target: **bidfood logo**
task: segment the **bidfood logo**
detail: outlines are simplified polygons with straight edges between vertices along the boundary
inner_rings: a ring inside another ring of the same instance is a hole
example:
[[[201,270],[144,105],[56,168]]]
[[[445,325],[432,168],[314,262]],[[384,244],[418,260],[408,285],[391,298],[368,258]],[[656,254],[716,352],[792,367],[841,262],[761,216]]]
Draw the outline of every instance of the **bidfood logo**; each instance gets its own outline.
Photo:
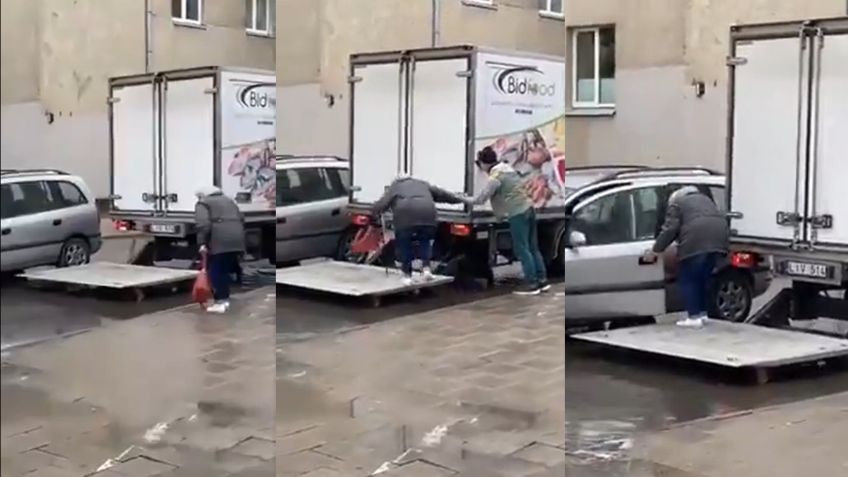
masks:
[[[490,66],[496,70],[493,77],[493,82],[497,91],[504,95],[517,96],[538,96],[545,97],[554,96],[556,92],[556,83],[548,80],[544,72],[538,68],[532,66],[512,65],[497,63],[490,63]]]
[[[243,108],[250,109],[276,109],[276,103],[275,90],[276,86],[275,83],[252,83],[240,87],[237,91],[237,101]]]

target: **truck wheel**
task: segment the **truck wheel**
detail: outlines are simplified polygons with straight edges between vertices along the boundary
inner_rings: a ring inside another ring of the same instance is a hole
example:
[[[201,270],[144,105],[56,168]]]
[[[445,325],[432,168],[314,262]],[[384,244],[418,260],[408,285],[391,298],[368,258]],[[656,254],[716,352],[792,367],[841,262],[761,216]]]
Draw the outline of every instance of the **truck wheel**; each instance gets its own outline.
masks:
[[[710,296],[710,316],[719,319],[734,322],[742,322],[747,318],[751,310],[753,301],[753,289],[751,281],[744,275],[735,271],[728,271],[715,277]]]
[[[90,259],[90,247],[87,241],[81,238],[70,238],[63,244],[57,263],[58,267],[66,267],[77,266],[89,263]]]

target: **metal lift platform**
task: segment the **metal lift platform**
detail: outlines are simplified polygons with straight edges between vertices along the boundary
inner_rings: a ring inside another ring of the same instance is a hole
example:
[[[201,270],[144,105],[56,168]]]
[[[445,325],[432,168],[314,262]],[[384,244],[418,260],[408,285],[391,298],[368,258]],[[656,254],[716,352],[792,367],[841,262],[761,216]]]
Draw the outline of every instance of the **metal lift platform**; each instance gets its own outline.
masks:
[[[453,282],[453,277],[437,275],[430,281],[424,281],[417,278],[411,286],[404,286],[401,282],[401,273],[398,269],[336,261],[325,261],[304,265],[276,270],[276,281],[277,285],[305,289],[356,298],[371,298],[373,306],[380,306],[382,297],[392,295],[419,291],[422,289],[440,286]]]
[[[27,270],[18,276],[34,282],[55,283],[88,288],[105,288],[123,290],[135,290],[138,299],[143,298],[142,289],[156,286],[173,284],[193,280],[199,272],[194,270],[176,269],[158,267],[102,262],[97,262],[75,267]]]
[[[848,339],[843,339],[757,325],[710,320],[701,328],[685,328],[670,324],[659,324],[575,334],[571,338],[611,347],[649,353],[737,369],[752,369],[755,373],[759,384],[768,382],[772,370],[779,367],[848,357]]]

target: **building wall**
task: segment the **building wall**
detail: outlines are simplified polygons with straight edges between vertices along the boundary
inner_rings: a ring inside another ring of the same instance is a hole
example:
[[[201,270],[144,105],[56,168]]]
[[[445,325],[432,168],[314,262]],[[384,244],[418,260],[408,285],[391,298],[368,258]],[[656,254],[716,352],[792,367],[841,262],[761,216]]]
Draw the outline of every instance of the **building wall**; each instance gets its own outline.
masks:
[[[637,2],[622,0],[571,0],[566,2],[567,46],[571,49],[571,27],[605,24],[616,24],[616,104],[613,115],[590,115],[573,113],[569,118],[566,130],[566,160],[572,165],[621,163],[703,165],[723,170],[725,161],[727,69],[724,62],[728,52],[729,29],[732,24],[792,20],[845,15],[846,3],[842,0],[818,0],[814,2],[787,0],[644,0]],[[697,98],[693,84],[697,80],[706,86],[704,95]]]
[[[145,2],[140,0],[3,0],[2,5],[3,39],[2,158],[4,167],[52,167],[79,174],[87,181],[98,197],[109,195],[107,89],[109,77],[145,72]],[[153,13],[151,69],[158,70],[204,65],[234,65],[274,70],[274,39],[247,36],[244,29],[244,2],[205,0],[204,28],[192,28],[173,25],[169,0],[151,0]],[[25,45],[24,49],[8,47],[15,44]]]
[[[279,34],[277,72],[280,98],[290,98],[291,104],[280,100],[279,115],[291,114],[293,119],[278,119],[278,149],[291,154],[327,153],[346,157],[348,153],[348,93],[349,55],[360,52],[431,47],[434,37],[433,0],[283,0],[283,4],[297,11],[297,20],[283,18],[282,7],[278,9],[279,24],[292,23],[290,31]],[[497,0],[495,8],[483,8],[469,5],[460,0],[439,0],[437,28],[439,45],[472,44],[514,50],[537,52],[563,56],[565,49],[561,41],[565,28],[562,19],[543,18],[539,14],[537,0]],[[300,47],[308,38],[313,46]],[[308,135],[304,131],[318,131]]]

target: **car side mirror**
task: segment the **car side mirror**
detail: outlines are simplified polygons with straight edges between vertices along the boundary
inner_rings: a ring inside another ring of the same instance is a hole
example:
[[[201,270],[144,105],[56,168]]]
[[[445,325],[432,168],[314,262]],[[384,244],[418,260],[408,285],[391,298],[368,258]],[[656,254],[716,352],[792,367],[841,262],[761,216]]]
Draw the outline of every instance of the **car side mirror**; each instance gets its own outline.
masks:
[[[586,236],[582,232],[576,231],[572,231],[569,236],[569,244],[574,248],[585,246],[587,240]]]

